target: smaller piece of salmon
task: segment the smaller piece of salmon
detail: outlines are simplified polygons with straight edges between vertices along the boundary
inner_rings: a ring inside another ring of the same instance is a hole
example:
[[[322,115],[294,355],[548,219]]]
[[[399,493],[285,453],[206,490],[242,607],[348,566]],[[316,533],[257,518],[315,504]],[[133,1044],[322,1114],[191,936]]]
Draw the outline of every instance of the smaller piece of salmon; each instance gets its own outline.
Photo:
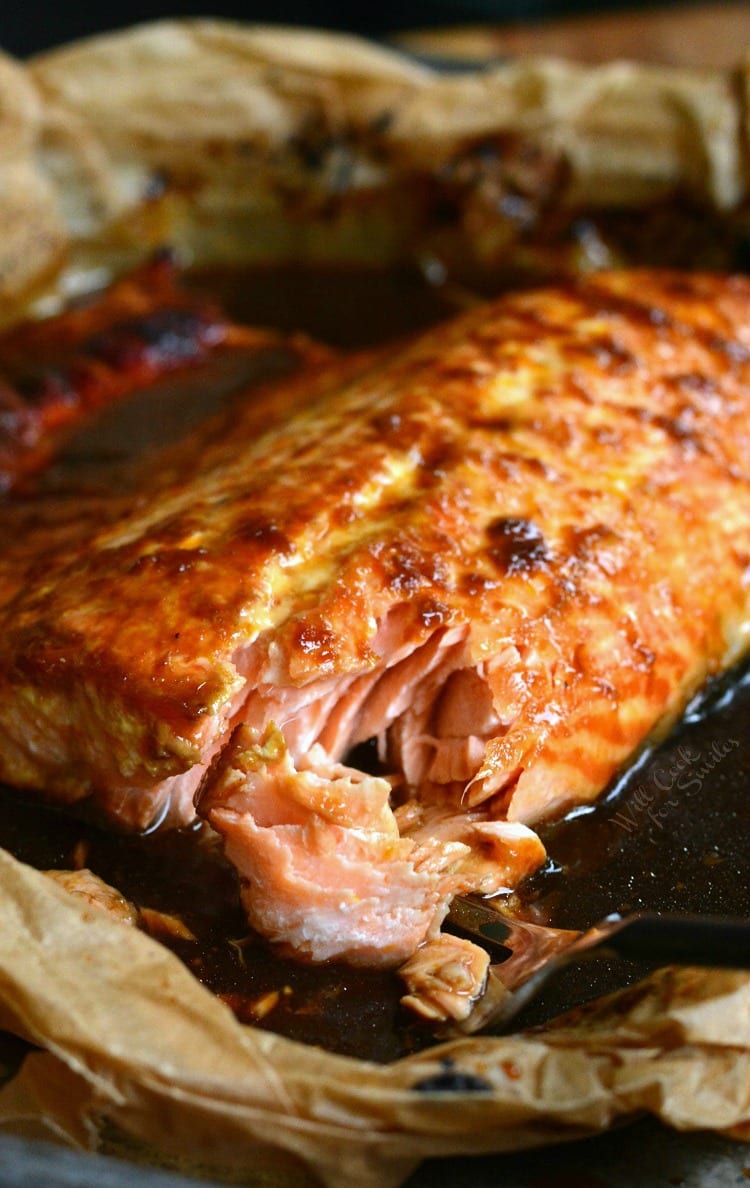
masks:
[[[258,350],[280,340],[274,334],[233,324],[211,304],[180,289],[176,269],[168,255],[160,254],[98,295],[52,318],[22,324],[0,334],[0,491],[15,489],[22,480],[42,469],[74,428],[98,411],[170,375],[201,367],[214,353]]]

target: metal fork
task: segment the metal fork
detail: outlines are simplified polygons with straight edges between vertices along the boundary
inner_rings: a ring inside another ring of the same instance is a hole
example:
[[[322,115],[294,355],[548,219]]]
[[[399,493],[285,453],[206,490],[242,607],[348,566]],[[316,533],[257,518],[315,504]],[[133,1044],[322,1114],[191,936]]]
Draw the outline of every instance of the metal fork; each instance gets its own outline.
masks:
[[[486,991],[459,1030],[470,1033],[491,1028],[493,1032],[503,1031],[547,984],[569,964],[594,957],[632,960],[661,965],[673,964],[750,970],[750,920],[722,917],[641,913],[626,916],[610,915],[586,931],[561,930],[518,920],[479,900],[459,896],[453,903],[447,919],[451,930],[485,947],[497,962],[491,965]]]

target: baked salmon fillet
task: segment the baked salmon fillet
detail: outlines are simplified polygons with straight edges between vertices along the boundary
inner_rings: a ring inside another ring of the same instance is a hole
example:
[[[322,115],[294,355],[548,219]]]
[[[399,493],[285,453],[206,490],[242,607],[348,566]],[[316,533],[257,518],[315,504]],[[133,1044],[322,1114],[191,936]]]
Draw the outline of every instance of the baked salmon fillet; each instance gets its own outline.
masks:
[[[545,858],[533,824],[596,797],[655,727],[673,721],[705,679],[744,653],[750,628],[750,280],[624,271],[503,299],[462,316],[385,357],[311,362],[155,459],[133,498],[87,518],[10,541],[0,562],[0,773],[5,781],[69,801],[90,797],[123,825],[145,828],[162,819],[187,823],[196,811],[218,832],[241,877],[249,919],[263,934],[309,959],[396,965],[436,933],[453,894],[511,889]],[[357,769],[355,747],[376,739],[381,776]]]

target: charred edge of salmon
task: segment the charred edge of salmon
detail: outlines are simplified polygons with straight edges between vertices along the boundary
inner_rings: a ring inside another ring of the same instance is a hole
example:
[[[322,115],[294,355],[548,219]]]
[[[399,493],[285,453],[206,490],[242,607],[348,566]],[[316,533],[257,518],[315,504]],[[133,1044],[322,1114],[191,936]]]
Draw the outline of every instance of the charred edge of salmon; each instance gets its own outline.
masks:
[[[232,324],[213,304],[190,296],[179,288],[176,267],[164,252],[90,302],[41,322],[14,328],[0,338],[0,490],[11,490],[23,479],[43,468],[55,454],[62,436],[94,412],[158,381],[161,377],[202,365],[216,350],[259,350],[280,345],[282,336],[271,331],[257,330]]]

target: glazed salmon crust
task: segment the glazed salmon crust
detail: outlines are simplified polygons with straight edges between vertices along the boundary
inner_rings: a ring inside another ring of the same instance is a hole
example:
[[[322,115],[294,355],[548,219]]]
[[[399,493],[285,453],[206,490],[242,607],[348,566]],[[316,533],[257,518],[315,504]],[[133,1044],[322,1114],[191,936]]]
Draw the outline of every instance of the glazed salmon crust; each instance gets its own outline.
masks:
[[[243,879],[249,920],[272,938],[313,959],[400,962],[437,929],[452,894],[512,887],[544,858],[531,824],[596,796],[657,724],[674,719],[707,676],[732,663],[746,649],[750,617],[750,280],[627,271],[499,300],[443,326],[386,358],[313,363],[163,455],[127,510],[115,505],[94,534],[8,549],[0,565],[0,771],[4,780],[71,800],[91,795],[120,821],[143,827],[168,810],[178,822],[198,811],[220,834]],[[374,737],[387,780],[346,766],[351,748]]]

